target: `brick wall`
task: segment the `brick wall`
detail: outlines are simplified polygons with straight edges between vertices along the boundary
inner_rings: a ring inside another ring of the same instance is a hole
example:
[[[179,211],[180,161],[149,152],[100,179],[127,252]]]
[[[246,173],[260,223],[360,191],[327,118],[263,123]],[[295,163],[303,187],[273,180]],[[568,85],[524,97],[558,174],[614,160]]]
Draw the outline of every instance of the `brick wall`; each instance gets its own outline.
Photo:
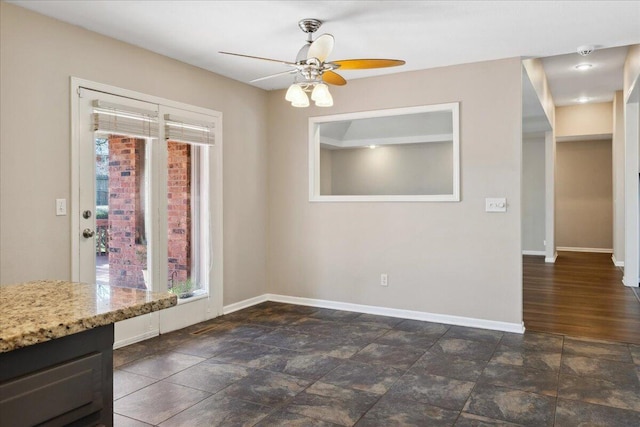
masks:
[[[144,218],[144,192],[141,187],[143,184],[145,165],[144,147],[145,141],[141,139],[116,136],[110,136],[109,141],[109,215],[108,219],[109,227],[109,281],[111,285],[144,288],[145,286],[141,270],[147,268],[146,253],[146,242]]]
[[[169,279],[175,282],[186,280],[191,274],[191,194],[191,145],[169,141],[168,146],[168,247]]]
[[[145,195],[143,187],[145,170],[144,151],[144,140],[140,139],[116,136],[109,136],[109,215],[108,219],[109,237],[109,279],[111,285],[145,288],[142,270],[147,268],[147,241],[145,233],[144,200]],[[191,274],[191,147],[187,144],[168,141],[168,279],[174,283],[186,280]]]

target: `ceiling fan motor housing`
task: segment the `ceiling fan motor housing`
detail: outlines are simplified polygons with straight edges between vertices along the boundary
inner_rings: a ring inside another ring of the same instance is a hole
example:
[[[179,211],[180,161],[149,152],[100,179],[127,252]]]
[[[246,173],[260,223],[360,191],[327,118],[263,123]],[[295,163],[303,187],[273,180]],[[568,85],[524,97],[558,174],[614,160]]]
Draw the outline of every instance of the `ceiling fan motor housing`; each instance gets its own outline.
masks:
[[[306,33],[309,34],[316,32],[320,27],[322,25],[322,21],[315,19],[311,18],[308,18],[300,20],[298,24],[301,30]]]

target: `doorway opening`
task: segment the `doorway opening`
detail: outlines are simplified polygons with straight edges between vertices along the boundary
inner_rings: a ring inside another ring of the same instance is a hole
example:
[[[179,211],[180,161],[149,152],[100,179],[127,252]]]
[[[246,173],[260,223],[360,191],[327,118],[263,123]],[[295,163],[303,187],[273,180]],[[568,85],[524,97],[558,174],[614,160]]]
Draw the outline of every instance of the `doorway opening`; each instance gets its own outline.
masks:
[[[633,291],[623,285],[622,266],[627,267],[625,245],[638,232],[625,227],[625,216],[629,217],[629,198],[623,192],[630,179],[623,174],[629,156],[624,150],[630,145],[638,145],[637,136],[625,145],[625,123],[628,119],[628,105],[624,106],[622,72],[627,57],[628,47],[597,50],[588,60],[594,64],[588,76],[570,61],[585,61],[578,54],[572,54],[538,60],[553,97],[553,104],[548,118],[554,127],[547,133],[544,168],[537,172],[537,188],[544,188],[544,197],[539,195],[536,209],[527,208],[527,200],[532,200],[531,188],[526,181],[533,176],[530,169],[538,166],[531,162],[531,146],[527,150],[525,108],[523,114],[523,317],[526,329],[603,339],[640,343],[640,307]],[[545,215],[538,219],[538,224],[546,223],[545,231],[532,229],[529,214],[537,215],[543,210]],[[590,95],[587,104],[578,103],[577,89]],[[637,193],[637,163],[633,169]],[[636,262],[637,250],[629,261]],[[540,209],[541,199],[545,202],[544,209]],[[597,93],[598,88],[605,90],[605,94]],[[527,94],[523,84],[523,100]]]

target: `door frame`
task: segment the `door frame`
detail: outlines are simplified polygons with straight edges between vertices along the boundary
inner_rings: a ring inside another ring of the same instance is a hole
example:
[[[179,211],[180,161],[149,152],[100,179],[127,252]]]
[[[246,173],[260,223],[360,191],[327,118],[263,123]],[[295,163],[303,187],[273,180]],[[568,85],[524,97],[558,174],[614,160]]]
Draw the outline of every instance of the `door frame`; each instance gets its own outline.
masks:
[[[71,226],[71,281],[80,281],[80,262],[79,258],[80,242],[80,199],[79,195],[80,183],[80,127],[77,121],[79,110],[79,95],[80,88],[133,99],[168,107],[211,116],[216,119],[215,145],[211,147],[211,168],[210,181],[212,213],[211,222],[211,252],[213,269],[211,274],[208,298],[195,298],[191,300],[180,300],[177,306],[164,310],[160,313],[158,321],[153,320],[159,313],[151,313],[148,320],[138,319],[129,319],[139,324],[153,323],[159,327],[144,327],[149,330],[143,334],[118,340],[118,324],[116,324],[116,348],[163,333],[182,328],[223,314],[223,148],[222,113],[217,111],[138,92],[70,76],[71,118],[71,186],[70,190]]]

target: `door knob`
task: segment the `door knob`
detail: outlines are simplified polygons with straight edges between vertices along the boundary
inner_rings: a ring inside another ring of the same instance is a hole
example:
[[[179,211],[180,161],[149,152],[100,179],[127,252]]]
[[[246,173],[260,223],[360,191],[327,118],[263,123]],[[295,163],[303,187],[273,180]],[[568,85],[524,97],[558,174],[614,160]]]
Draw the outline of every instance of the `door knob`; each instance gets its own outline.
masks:
[[[88,238],[90,238],[94,236],[95,234],[96,233],[92,230],[88,228],[85,228],[82,233],[83,237]]]

